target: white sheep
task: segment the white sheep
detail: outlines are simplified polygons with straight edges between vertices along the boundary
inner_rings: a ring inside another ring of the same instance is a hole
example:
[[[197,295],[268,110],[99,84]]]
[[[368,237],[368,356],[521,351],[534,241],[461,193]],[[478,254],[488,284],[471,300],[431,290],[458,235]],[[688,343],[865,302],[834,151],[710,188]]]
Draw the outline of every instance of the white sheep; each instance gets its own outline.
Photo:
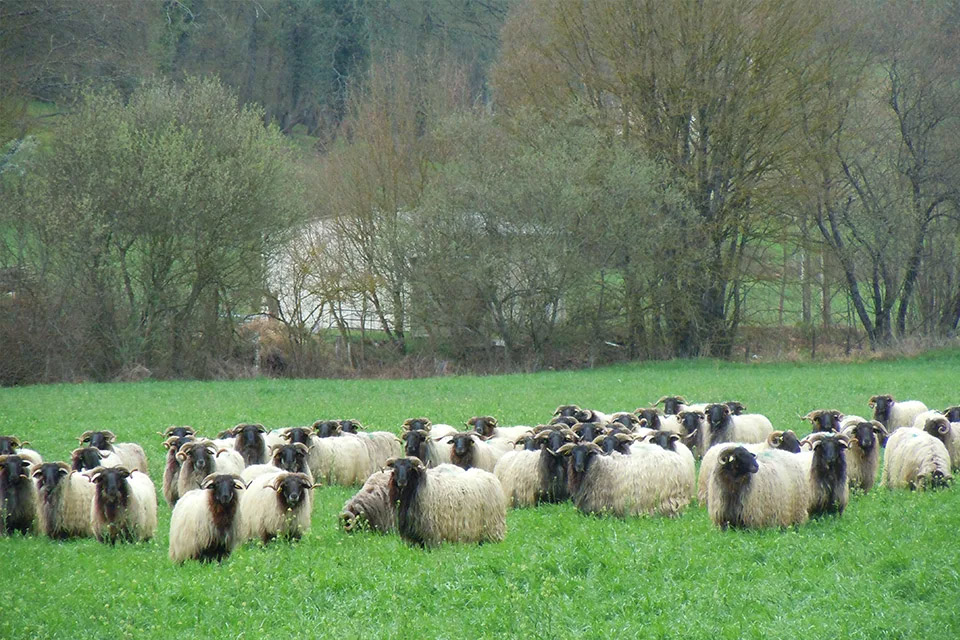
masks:
[[[366,443],[356,435],[347,433],[336,437],[317,438],[310,446],[308,462],[314,478],[327,484],[350,485],[361,485],[373,470],[370,451]]]
[[[202,482],[200,488],[189,491],[180,498],[173,510],[170,523],[169,548],[169,559],[178,564],[190,559],[221,562],[242,541],[241,524],[239,505],[242,493],[247,486],[236,476],[231,474],[208,475]]]
[[[707,420],[707,427],[699,436],[697,444],[699,450],[704,452],[716,444],[727,442],[763,443],[773,431],[772,422],[761,414],[751,414],[733,415],[728,404],[715,403],[707,406],[705,413]]]
[[[123,467],[104,468],[99,467],[88,473],[91,481],[95,486],[95,493],[91,508],[91,519],[94,536],[100,541],[114,543],[118,540],[134,541],[151,539],[155,533],[157,525],[157,500],[154,484],[146,474],[138,471],[130,471]]]
[[[80,444],[86,443],[103,451],[109,451],[114,453],[120,458],[122,466],[132,471],[148,472],[146,455],[143,449],[139,444],[131,442],[116,442],[116,436],[110,430],[101,430],[99,431],[85,431],[79,438]]]
[[[755,455],[741,445],[725,443],[718,447],[718,460],[708,480],[707,509],[712,522],[720,528],[740,528],[783,527],[807,522],[810,502],[810,487],[806,468],[799,456],[776,449],[768,449]]]
[[[42,464],[42,457],[35,450],[24,448],[29,442],[22,442],[17,438],[13,436],[0,436],[0,455],[17,455],[26,460],[32,465],[37,465]]]
[[[870,397],[869,406],[874,409],[874,419],[883,424],[888,433],[892,434],[895,430],[905,427],[912,427],[916,416],[929,410],[923,402],[914,400],[908,401],[895,401],[891,395],[877,395]]]
[[[930,411],[917,415],[913,427],[921,429],[943,442],[949,454],[951,463],[951,471],[957,471],[960,467],[960,423],[951,423],[946,416],[937,411]]]
[[[540,492],[540,465],[541,451],[518,450],[505,453],[495,465],[494,474],[500,483],[509,506],[516,507],[536,506]]]
[[[890,489],[905,488],[917,489],[947,487],[952,481],[949,452],[940,440],[924,431],[910,427],[901,427],[892,433],[887,442],[881,485]]]
[[[298,539],[310,529],[313,493],[314,484],[306,474],[283,472],[277,474],[260,476],[254,479],[243,494],[240,500],[241,536],[243,540],[251,539],[260,540],[265,543],[277,537],[284,537]]]
[[[360,430],[354,436],[364,442],[368,450],[371,467],[371,470],[382,468],[388,459],[399,456],[402,451],[402,441],[393,433],[385,431],[366,431]]]
[[[698,479],[698,489],[697,494],[700,505],[706,504],[709,483],[709,479],[717,464],[722,450],[729,448],[725,445],[741,445],[754,455],[769,449],[779,449],[791,453],[797,453],[801,451],[800,441],[792,430],[785,431],[775,431],[770,434],[765,441],[760,443],[752,442],[721,443],[725,446],[714,446],[707,450],[702,459]]]
[[[506,532],[506,498],[495,474],[476,468],[464,470],[446,464],[430,470],[417,458],[404,457],[388,461],[387,466],[393,470],[389,486],[391,504],[396,504],[398,531],[405,540],[422,546],[439,544],[444,541],[457,542],[498,542],[504,539]]]
[[[848,422],[844,419],[840,433],[849,439],[851,445],[846,454],[848,487],[867,492],[871,490],[875,484],[879,463],[880,442],[887,434],[881,423],[860,418],[859,421]]]
[[[37,492],[36,487],[30,476],[29,470],[31,465],[28,460],[17,455],[0,455],[0,536],[17,532],[25,534],[33,532],[37,509]]]
[[[73,537],[89,537],[93,535],[91,516],[91,508],[96,488],[86,475],[71,470],[70,465],[63,462],[53,462],[32,466],[32,473],[38,492],[38,518],[41,532],[51,538],[58,539]]]

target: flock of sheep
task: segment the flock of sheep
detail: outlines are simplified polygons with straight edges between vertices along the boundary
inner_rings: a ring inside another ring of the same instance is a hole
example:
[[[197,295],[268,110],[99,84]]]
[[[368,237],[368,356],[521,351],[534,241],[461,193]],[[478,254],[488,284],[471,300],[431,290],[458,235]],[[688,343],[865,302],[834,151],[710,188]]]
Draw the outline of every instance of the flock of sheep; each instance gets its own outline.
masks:
[[[764,415],[747,413],[740,402],[693,404],[678,396],[662,397],[653,407],[607,414],[573,405],[559,406],[547,425],[503,427],[491,415],[470,418],[467,432],[420,417],[404,421],[400,433],[364,430],[355,420],[321,420],[310,426],[267,430],[260,424],[243,424],[205,439],[188,426],[172,426],[162,434],[166,455],[161,495],[172,508],[168,557],[177,564],[189,559],[221,560],[243,541],[300,537],[311,525],[313,489],[320,483],[363,486],[344,506],[339,518],[346,532],[364,529],[397,533],[414,544],[434,545],[444,541],[479,542],[504,540],[507,509],[569,500],[583,513],[620,516],[655,514],[676,516],[696,497],[717,527],[749,528],[797,525],[814,516],[844,513],[851,489],[867,492],[874,487],[880,464],[879,448],[886,446],[881,484],[889,488],[935,488],[949,485],[960,462],[960,406],[934,412],[918,401],[897,402],[889,395],[871,397],[872,420],[827,409],[807,413],[813,432],[801,440],[792,430],[776,431]],[[151,539],[157,529],[157,495],[141,445],[118,442],[111,431],[86,431],[68,462],[47,462],[14,436],[0,436],[0,533],[39,531],[52,538],[93,536],[104,542]]]

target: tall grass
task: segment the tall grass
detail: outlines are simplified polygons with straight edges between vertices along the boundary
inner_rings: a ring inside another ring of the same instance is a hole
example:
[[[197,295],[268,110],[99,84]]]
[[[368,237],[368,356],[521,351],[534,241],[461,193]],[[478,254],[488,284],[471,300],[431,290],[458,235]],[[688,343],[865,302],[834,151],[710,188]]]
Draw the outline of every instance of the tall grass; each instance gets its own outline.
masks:
[[[161,503],[158,537],[150,543],[107,546],[88,540],[55,542],[39,537],[0,538],[0,555],[6,579],[0,589],[0,638],[349,637],[488,637],[960,638],[959,489],[927,493],[877,491],[853,498],[842,518],[825,518],[794,529],[747,532],[715,530],[702,507],[691,507],[678,518],[607,519],[581,516],[569,503],[509,512],[506,542],[479,546],[447,544],[429,552],[407,546],[395,536],[341,533],[335,516],[354,488],[324,487],[316,491],[312,532],[298,543],[247,544],[222,564],[173,566],[166,557],[170,509]],[[703,361],[638,364],[587,371],[484,377],[457,377],[400,381],[268,380],[41,386],[0,390],[0,433],[24,437],[49,460],[65,459],[84,429],[106,428],[145,447],[158,489],[164,460],[158,432],[171,424],[190,424],[207,434],[249,419],[273,427],[304,424],[321,417],[355,417],[370,428],[397,430],[403,418],[426,414],[436,422],[461,424],[472,415],[489,412],[506,424],[543,422],[560,403],[576,403],[608,411],[634,409],[668,393],[682,393],[690,400],[738,399],[770,417],[777,428],[804,429],[797,416],[817,407],[868,415],[867,398],[878,392],[919,399],[938,409],[959,401],[960,352],[949,351],[912,359],[855,364],[743,365]]]

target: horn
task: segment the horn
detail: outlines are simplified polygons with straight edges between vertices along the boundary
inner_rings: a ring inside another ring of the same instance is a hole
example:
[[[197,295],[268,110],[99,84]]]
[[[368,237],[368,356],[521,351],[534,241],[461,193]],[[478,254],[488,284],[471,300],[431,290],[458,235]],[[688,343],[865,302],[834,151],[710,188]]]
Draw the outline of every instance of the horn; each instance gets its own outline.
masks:
[[[544,441],[548,440],[553,431],[543,430],[535,435],[535,440],[539,442],[540,441]]]
[[[620,433],[613,434],[619,442],[632,441],[635,439],[631,434]]]
[[[778,446],[780,444],[784,431],[774,431],[767,437],[767,442],[769,446],[774,447]]]
[[[606,437],[605,435],[601,435],[594,438],[594,440],[590,443],[594,444],[598,445],[598,446],[602,444]]]
[[[572,443],[567,443],[558,448],[556,452],[559,455],[567,455],[576,445]]]
[[[296,443],[295,442],[294,447],[297,451],[303,453],[305,456],[309,451],[308,447],[305,444],[301,443]]]
[[[30,443],[28,442],[22,442],[14,436],[9,436],[10,445],[14,448],[20,448]]]
[[[588,449],[597,452],[602,453],[602,448],[592,442],[588,442],[590,443],[585,443],[585,445]]]
[[[393,467],[398,458],[396,457],[391,457],[386,460],[384,464],[385,467]]]
[[[875,431],[879,431],[885,438],[889,435],[885,427],[880,422],[875,420],[871,420],[869,424],[873,425]]]
[[[838,442],[845,448],[849,448],[851,444],[851,441],[849,437],[841,434],[837,436]]]
[[[869,400],[868,404],[870,407],[874,407],[878,398],[878,396],[874,394]]]
[[[638,428],[645,428],[648,423],[648,421],[644,418],[639,418],[638,422],[637,423]]]
[[[212,484],[215,478],[216,474],[209,474],[201,481],[200,486],[201,489],[205,489],[209,488]]]
[[[812,422],[815,417],[822,411],[820,410],[815,410],[810,412],[804,416],[799,419],[803,421],[808,421]]]
[[[174,445],[177,439],[177,437],[175,436],[171,436],[164,440],[163,444],[164,448],[169,449]]]
[[[478,418],[479,417],[475,416],[467,420],[469,421],[465,422],[466,426],[475,427]]]
[[[101,432],[105,437],[106,438],[108,443],[112,443],[116,440],[116,436],[111,431],[107,430],[102,430]]]
[[[92,436],[93,432],[94,431],[84,431],[79,438],[79,442],[82,443],[86,441]]]
[[[64,470],[68,472],[68,473],[72,471],[71,467],[67,463],[59,461],[55,463],[59,466],[57,467]]]
[[[669,439],[671,442],[675,442],[681,439],[679,435],[675,433],[671,433],[670,437],[669,435]]]
[[[653,402],[653,406],[656,406],[666,401],[669,397],[670,396],[661,396],[654,404]]]
[[[430,431],[421,429],[419,429],[414,431],[414,432],[423,437],[426,438],[430,437]]]
[[[234,481],[233,481],[235,489],[240,490],[245,490],[248,486],[240,477],[234,476]]]
[[[423,462],[419,458],[415,456],[411,456],[410,459],[414,466],[421,470],[427,469]]]

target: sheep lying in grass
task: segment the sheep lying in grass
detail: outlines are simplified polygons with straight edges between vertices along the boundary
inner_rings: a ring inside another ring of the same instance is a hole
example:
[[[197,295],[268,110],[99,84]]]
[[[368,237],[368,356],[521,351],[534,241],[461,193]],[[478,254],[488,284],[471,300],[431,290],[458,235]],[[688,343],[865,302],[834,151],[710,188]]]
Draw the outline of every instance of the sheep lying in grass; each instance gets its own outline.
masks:
[[[9,534],[16,532],[26,534],[33,531],[37,510],[37,491],[28,471],[32,463],[16,454],[0,456],[0,535]]]
[[[810,495],[809,516],[814,517],[827,514],[842,515],[849,498],[846,457],[845,453],[849,446],[849,438],[838,433],[821,431],[812,433],[800,442],[811,445],[812,450],[801,452],[800,457],[806,466],[810,485]]]
[[[230,474],[208,475],[202,482],[200,488],[189,491],[178,501],[171,514],[168,555],[171,561],[180,564],[189,559],[222,562],[242,540],[241,523],[239,512],[240,497],[247,486],[237,476]]]
[[[874,419],[881,423],[890,435],[899,428],[912,427],[916,416],[928,410],[925,404],[919,401],[895,401],[891,395],[878,395],[870,397],[869,406],[874,409]]]
[[[85,431],[79,438],[80,444],[89,443],[89,446],[95,447],[103,451],[113,452],[121,461],[120,465],[128,469],[147,473],[147,460],[144,450],[139,444],[130,442],[116,442],[116,436],[110,430],[102,430],[98,431]]]
[[[839,410],[819,409],[810,412],[801,418],[805,421],[811,421],[813,432],[840,432],[843,415]]]
[[[913,427],[921,429],[943,442],[949,454],[951,463],[951,471],[957,471],[960,467],[960,423],[951,423],[946,416],[936,411],[930,411],[917,415]]]
[[[58,539],[73,537],[91,537],[93,533],[91,514],[91,510],[95,492],[95,486],[86,475],[71,470],[70,465],[63,462],[52,462],[32,466],[32,474],[38,491],[38,518],[41,532],[51,538]]]
[[[862,419],[858,422],[848,423],[842,429],[841,433],[849,439],[850,447],[846,454],[848,486],[853,489],[859,489],[865,492],[870,491],[875,484],[879,463],[880,439],[887,435],[883,425],[876,421],[867,421]]]
[[[0,455],[17,455],[26,460],[32,465],[38,465],[42,463],[42,457],[35,450],[24,448],[30,442],[22,442],[14,436],[0,436]]]
[[[902,427],[893,432],[888,439],[881,484],[890,489],[905,488],[918,489],[947,487],[952,483],[949,452],[940,440],[924,431],[910,427]]]
[[[130,471],[122,467],[105,468],[99,467],[89,473],[90,480],[95,486],[95,493],[91,508],[91,517],[93,532],[98,541],[113,543],[119,540],[126,541],[148,540],[153,537],[157,526],[157,501],[155,487],[147,475],[138,471]]]
[[[735,444],[746,448],[750,453],[757,454],[770,449],[776,449],[791,453],[801,453],[800,441],[792,430],[785,431],[774,431],[768,436],[767,440],[761,443],[723,443],[724,447],[719,445],[710,448],[702,458],[698,479],[698,500],[700,504],[707,504],[709,480],[717,464],[722,451],[729,445]]]
[[[396,505],[398,530],[403,538],[409,542],[423,546],[436,545],[444,541],[457,542],[498,542],[504,539],[506,532],[506,500],[499,482],[493,474],[477,468],[464,470],[446,465],[428,470],[418,458],[404,457],[388,461],[387,466],[392,469],[389,485],[390,503]]]
[[[396,531],[396,509],[390,501],[389,490],[389,483],[392,476],[392,470],[382,470],[372,473],[358,492],[345,503],[339,517],[344,530],[349,533],[364,530],[369,530],[385,533]]]
[[[306,474],[284,472],[276,474],[265,474],[254,479],[244,492],[240,500],[241,538],[259,540],[265,543],[277,537],[298,539],[310,529],[313,492],[314,484]]]
[[[807,522],[810,502],[810,487],[806,468],[800,456],[775,449],[769,449],[757,455],[738,444],[725,443],[718,446],[718,460],[708,479],[707,507],[712,523],[721,528],[741,528],[784,527]]]

